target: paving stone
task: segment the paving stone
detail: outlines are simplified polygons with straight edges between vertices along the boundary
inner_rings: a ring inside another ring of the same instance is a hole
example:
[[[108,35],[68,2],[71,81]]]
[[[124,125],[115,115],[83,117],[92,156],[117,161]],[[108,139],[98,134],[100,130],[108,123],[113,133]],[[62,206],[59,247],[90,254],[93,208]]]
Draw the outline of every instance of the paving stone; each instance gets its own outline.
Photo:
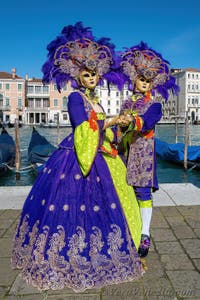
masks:
[[[159,217],[154,216],[154,212],[153,211],[151,223],[151,228],[169,228],[169,226],[167,222],[163,216],[157,216]]]
[[[165,296],[153,296],[149,295],[151,296],[146,296],[145,300],[147,299],[148,300],[178,300],[178,299],[175,295],[175,291],[172,295],[168,296],[169,295]]]
[[[8,293],[9,289],[8,287],[1,287],[0,285],[0,299],[4,299],[2,298]]]
[[[185,226],[187,226],[188,225],[184,219],[181,215],[177,216],[166,216],[166,219],[170,226],[172,227],[180,225]]]
[[[170,279],[171,282],[179,297],[199,297],[200,300],[200,275],[197,271],[189,270],[187,272],[185,271],[167,271],[167,274]]]
[[[145,275],[144,273],[144,278],[147,279],[149,277],[160,277],[164,276],[164,269],[157,253],[149,253],[145,260],[146,260],[147,269]]]
[[[180,240],[180,241],[188,255],[192,258],[200,258],[200,240],[198,239],[182,239],[184,240]]]
[[[27,285],[25,281],[18,275],[15,280],[12,286],[12,287],[9,292],[9,295],[19,295],[36,294],[40,294],[40,291],[37,289],[29,285]]]
[[[26,284],[26,282],[22,279],[20,275],[18,275],[13,284],[11,289],[10,290],[9,295],[17,295],[19,296],[33,294],[40,294],[40,291],[36,288],[30,285]],[[53,290],[48,291],[48,295],[62,295],[62,294],[66,295],[70,294],[71,296],[72,294],[76,295],[76,294],[72,289],[68,288],[63,288],[65,289],[52,291]],[[81,295],[86,294],[100,294],[102,290],[98,289],[91,289],[86,291]]]
[[[189,270],[194,269],[194,267],[192,263],[188,257],[188,256],[184,254],[174,255],[167,255],[163,254],[165,255],[161,255],[161,261],[166,271],[167,270]]]
[[[45,299],[41,294],[39,295],[35,294],[37,295],[28,295],[17,297],[14,295],[8,296],[4,299],[1,300],[43,300]],[[46,299],[48,300],[50,299],[48,298]]]
[[[178,206],[176,207],[179,212],[183,215],[185,216],[189,216],[193,215],[194,217],[194,215],[199,216],[200,214],[200,206],[194,205],[196,206]]]
[[[142,280],[138,280],[140,281],[129,283],[127,283],[115,285],[103,288],[102,291],[102,299],[105,300],[124,300],[141,299],[143,300],[143,293]]]
[[[180,216],[180,212],[178,211],[176,207],[172,206],[173,207],[167,206],[163,207],[159,207],[160,210],[165,217],[169,216],[172,217],[178,217]]]
[[[6,238],[2,237],[4,238],[0,238],[0,258],[5,257],[11,257],[13,242],[11,238]]]
[[[10,219],[15,220],[19,217],[20,213],[20,212],[19,210],[9,209],[8,210],[4,210],[3,212],[4,213],[0,215],[0,219]]]
[[[11,219],[1,219],[0,222],[0,229],[7,229],[11,226],[14,221]]]
[[[0,229],[0,237],[3,237],[6,231],[6,229]]]
[[[163,254],[184,254],[184,252],[181,246],[178,242],[174,241],[175,242],[156,242],[156,249],[160,255]]]
[[[167,228],[163,229],[164,228],[152,228],[151,230],[151,234],[155,242],[156,241],[175,241],[176,239],[176,238],[173,233],[171,229]]]
[[[195,238],[196,236],[192,230],[189,226],[185,224],[186,225],[183,225],[173,226],[173,229],[174,233],[178,239],[184,239],[191,238]]]
[[[176,296],[175,290],[173,288],[168,278],[167,277],[157,278],[151,277],[146,280],[145,277],[143,281],[144,287],[144,294],[147,299],[152,299],[152,297],[155,297],[155,299],[157,299],[156,297],[164,298],[165,297],[171,297],[171,299],[175,298]]]
[[[52,295],[48,296],[47,300],[100,300],[100,295],[84,294],[77,294],[67,295],[61,294],[63,295]]]
[[[5,232],[3,236],[4,237],[9,237],[13,238],[14,236],[14,235],[16,228],[17,224],[14,222]]]
[[[0,285],[3,286],[11,286],[17,276],[18,272],[19,271],[13,270],[11,269],[10,264],[10,258],[0,258]]]
[[[190,226],[194,229],[200,229],[200,220],[199,216],[189,216],[187,217],[186,215],[185,219],[186,221],[189,225]]]
[[[200,270],[200,259],[194,259],[192,260],[199,272]]]
[[[193,230],[196,235],[200,238],[200,229],[195,229]]]

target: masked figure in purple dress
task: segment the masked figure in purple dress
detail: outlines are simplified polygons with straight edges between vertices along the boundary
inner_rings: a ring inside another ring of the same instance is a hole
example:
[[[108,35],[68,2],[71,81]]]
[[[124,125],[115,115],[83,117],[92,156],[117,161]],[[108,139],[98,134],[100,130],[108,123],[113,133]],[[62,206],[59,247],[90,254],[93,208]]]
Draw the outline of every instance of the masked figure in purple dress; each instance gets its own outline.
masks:
[[[158,182],[156,172],[156,157],[154,133],[156,123],[162,118],[162,108],[160,99],[168,100],[169,92],[178,93],[178,87],[175,82],[175,78],[171,76],[167,61],[163,59],[161,55],[148,47],[145,43],[141,42],[140,44],[131,48],[126,50],[122,55],[122,60],[121,64],[122,70],[130,89],[133,93],[132,96],[123,103],[121,112],[122,116],[121,121],[121,133],[122,131],[120,146],[121,150],[125,155],[127,162],[127,180],[128,184],[134,187],[137,199],[140,207],[142,222],[142,230],[141,241],[139,249],[139,253],[141,257],[145,257],[148,253],[150,245],[150,225],[152,214],[152,191],[158,190]]]
[[[55,82],[59,90],[70,80],[75,90],[69,95],[68,108],[73,131],[62,142],[46,163],[36,180],[25,202],[15,236],[12,260],[13,267],[19,269],[22,276],[27,282],[40,290],[59,289],[66,287],[72,288],[76,293],[92,288],[100,288],[107,285],[136,280],[143,274],[143,268],[138,253],[141,231],[141,220],[139,208],[133,189],[126,182],[126,168],[112,143],[116,138],[116,132],[110,128],[104,129],[105,117],[104,111],[95,92],[95,86],[105,80],[113,84],[117,82],[114,70],[115,62],[114,46],[105,38],[98,40],[94,38],[90,29],[84,28],[80,21],[73,26],[68,26],[63,29],[62,34],[48,45],[48,61],[43,65],[44,83]]]

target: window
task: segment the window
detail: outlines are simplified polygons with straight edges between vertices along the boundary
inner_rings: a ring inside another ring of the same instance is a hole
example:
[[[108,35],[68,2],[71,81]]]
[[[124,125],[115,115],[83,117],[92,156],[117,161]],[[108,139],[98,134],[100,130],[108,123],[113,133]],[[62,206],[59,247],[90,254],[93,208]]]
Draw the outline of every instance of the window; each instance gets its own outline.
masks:
[[[49,86],[43,86],[43,92],[44,94],[48,94],[49,92]]]
[[[119,109],[117,107],[116,112],[117,115],[119,113]]]
[[[117,98],[119,96],[119,92],[117,90],[116,94]]]
[[[34,103],[33,99],[28,99],[28,107],[33,108],[34,107]]]
[[[9,107],[10,105],[10,100],[7,96],[6,98],[6,107]]]
[[[0,83],[0,91],[2,88],[2,83]]]
[[[107,104],[110,105],[110,100],[108,100]]]
[[[58,99],[55,99],[53,100],[54,106],[55,107],[59,106],[58,105]]]
[[[57,87],[58,86],[54,85],[54,91],[57,91]]]
[[[110,114],[110,109],[109,110],[108,108],[107,113]]]
[[[18,91],[22,91],[22,84],[18,84]]]
[[[66,84],[63,88],[64,92],[65,91],[67,90],[67,86]]]
[[[62,105],[64,109],[67,109],[68,99],[67,97],[63,97],[62,101]]]
[[[42,87],[40,86],[35,86],[35,93],[40,94],[42,90]]]
[[[66,121],[68,120],[68,115],[67,114],[63,114],[63,120]]]
[[[190,78],[190,73],[188,73],[188,78]]]
[[[18,98],[18,108],[22,108],[22,98]]]
[[[10,88],[10,84],[8,83],[6,83],[6,90],[9,90]]]
[[[49,107],[49,99],[48,98],[44,98],[43,101],[43,107]]]
[[[117,106],[119,106],[119,100],[117,100],[116,103]]]
[[[35,103],[36,108],[40,108],[41,106],[41,99],[37,99],[36,98]]]
[[[29,93],[33,93],[34,91],[34,87],[32,86],[28,86],[28,90],[27,88],[28,92]]]

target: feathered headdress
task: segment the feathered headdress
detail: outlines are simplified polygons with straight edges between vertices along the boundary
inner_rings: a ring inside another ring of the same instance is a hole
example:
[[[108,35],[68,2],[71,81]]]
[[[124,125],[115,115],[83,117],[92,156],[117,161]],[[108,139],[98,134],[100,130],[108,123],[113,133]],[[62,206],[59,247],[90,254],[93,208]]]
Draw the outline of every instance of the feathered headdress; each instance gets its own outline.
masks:
[[[164,59],[161,55],[154,50],[148,47],[147,43],[141,42],[140,44],[132,47],[121,54],[121,62],[122,72],[124,73],[129,84],[131,86],[133,82],[135,82],[137,77],[141,76],[152,81],[152,91],[155,91],[160,94],[167,100],[169,96],[169,91],[171,90],[173,94],[177,94],[180,88],[176,85],[174,77],[170,75],[169,62]]]
[[[48,54],[48,59],[42,67],[43,77],[43,83],[55,82],[59,91],[60,91],[63,86],[70,80],[73,87],[77,88],[79,84],[77,80],[81,70],[86,69],[90,71],[96,71],[100,78],[100,84],[103,83],[103,79],[106,79],[108,83],[116,84],[120,88],[122,88],[122,79],[116,71],[119,66],[117,63],[117,57],[114,51],[115,46],[111,44],[109,38],[102,38],[99,40],[95,39],[89,27],[84,28],[81,22],[77,22],[75,25],[71,25],[64,27],[60,35],[47,46]]]

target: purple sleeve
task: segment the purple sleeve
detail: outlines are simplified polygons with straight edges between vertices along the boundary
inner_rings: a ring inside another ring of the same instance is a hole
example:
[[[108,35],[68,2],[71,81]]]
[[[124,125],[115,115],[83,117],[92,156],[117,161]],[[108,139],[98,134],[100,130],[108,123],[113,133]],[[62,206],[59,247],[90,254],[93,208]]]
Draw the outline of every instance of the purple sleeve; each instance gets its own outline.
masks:
[[[162,115],[162,107],[160,103],[153,103],[143,115],[141,115],[142,118],[144,122],[142,129],[142,132],[144,132],[146,131],[154,128],[157,122],[161,119]]]
[[[88,117],[84,107],[84,102],[82,97],[78,92],[74,92],[70,94],[68,98],[68,109],[70,120],[71,123],[73,128],[77,127],[79,125],[83,122],[88,120]]]

